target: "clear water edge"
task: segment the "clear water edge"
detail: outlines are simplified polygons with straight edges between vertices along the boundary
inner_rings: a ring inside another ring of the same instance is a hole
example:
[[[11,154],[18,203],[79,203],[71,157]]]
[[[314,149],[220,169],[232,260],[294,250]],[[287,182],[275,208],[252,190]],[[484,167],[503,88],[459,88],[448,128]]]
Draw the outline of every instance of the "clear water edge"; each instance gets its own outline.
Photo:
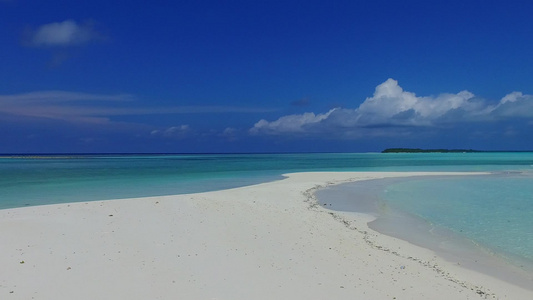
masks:
[[[499,249],[497,252],[510,256],[523,257],[533,262],[533,214],[533,205],[531,205],[533,194],[533,173],[509,174],[495,173],[495,175],[435,178],[427,178],[407,181],[387,186],[381,196],[383,202],[397,210],[408,212],[420,218],[430,221],[434,226],[451,230],[491,249]]]
[[[399,185],[420,181],[428,180],[428,177],[409,177],[403,178],[380,179],[349,183],[331,187],[317,192],[317,196],[320,204],[329,209],[346,213],[355,212],[369,214],[375,218],[368,225],[372,230],[407,241],[415,245],[429,249],[450,262],[493,276],[531,290],[533,286],[533,261],[529,251],[525,257],[514,252],[481,242],[474,237],[466,235],[461,231],[449,226],[443,226],[415,212],[400,208],[392,203],[402,199],[392,197],[387,199],[384,195],[389,188]],[[469,176],[431,176],[431,180],[435,181],[446,180],[461,180]],[[530,242],[528,249],[533,249]],[[495,174],[486,177],[499,175]],[[473,176],[479,178],[483,177]]]

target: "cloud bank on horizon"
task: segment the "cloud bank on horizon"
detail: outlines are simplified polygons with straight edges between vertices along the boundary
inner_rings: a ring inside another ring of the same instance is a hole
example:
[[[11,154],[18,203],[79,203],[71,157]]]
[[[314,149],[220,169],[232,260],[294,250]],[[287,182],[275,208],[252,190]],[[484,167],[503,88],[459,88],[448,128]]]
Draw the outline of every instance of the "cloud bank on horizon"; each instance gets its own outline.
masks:
[[[337,107],[326,112],[316,114],[311,112],[283,116],[273,122],[262,119],[255,124],[249,131],[252,135],[289,135],[296,136],[323,135],[353,138],[361,137],[361,135],[371,133],[373,128],[382,135],[386,134],[383,128],[435,127],[447,127],[463,123],[486,123],[519,119],[525,119],[533,117],[533,95],[525,95],[520,92],[513,92],[503,97],[498,103],[492,104],[466,90],[455,94],[441,94],[437,96],[418,96],[412,92],[404,91],[395,79],[389,79],[377,86],[373,96],[368,98],[355,109]]]
[[[373,96],[367,98],[356,108],[346,108],[338,107],[322,113],[309,112],[282,116],[272,121],[261,119],[247,130],[234,124],[230,118],[218,128],[210,128],[209,133],[193,130],[193,124],[154,125],[153,121],[161,115],[221,115],[231,113],[261,115],[277,111],[273,109],[223,106],[140,106],[140,98],[127,94],[107,95],[60,91],[46,91],[9,95],[0,95],[0,117],[8,115],[18,117],[19,121],[38,122],[45,119],[92,126],[107,126],[110,130],[129,123],[115,121],[118,116],[148,116],[142,124],[137,121],[129,121],[137,131],[140,125],[145,128],[148,136],[164,138],[187,137],[211,135],[216,131],[221,138],[241,139],[247,136],[288,136],[292,138],[324,138],[345,140],[376,136],[391,136],[409,133],[413,130],[423,128],[452,128],[465,124],[498,124],[502,122],[525,121],[525,124],[533,125],[533,96],[517,92],[509,93],[497,102],[491,102],[476,96],[468,91],[441,94],[437,96],[418,96],[412,92],[406,91],[392,78],[376,86]],[[207,117],[198,119],[207,126],[211,119]]]

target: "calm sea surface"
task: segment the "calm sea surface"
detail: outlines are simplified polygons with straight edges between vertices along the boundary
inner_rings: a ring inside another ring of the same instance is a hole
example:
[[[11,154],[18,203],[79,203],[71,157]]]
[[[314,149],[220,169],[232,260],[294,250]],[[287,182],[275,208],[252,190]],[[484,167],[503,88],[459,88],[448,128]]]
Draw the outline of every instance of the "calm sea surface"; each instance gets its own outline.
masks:
[[[201,155],[88,155],[68,156],[0,157],[0,209],[6,208],[56,203],[178,194],[224,189],[280,179],[282,173],[304,171],[532,171],[533,153],[489,153],[427,154],[394,154],[366,153],[364,154],[245,154]]]
[[[434,178],[428,177],[386,182],[375,186],[371,192],[383,208],[401,211],[422,219],[437,227],[446,228],[491,249],[499,252],[533,261],[533,153],[460,153],[386,154],[376,153],[354,154],[261,154],[181,155],[78,155],[62,156],[0,157],[0,209],[57,203],[178,194],[224,189],[280,179],[283,173],[303,171],[489,171],[495,174],[487,176]],[[348,204],[344,209],[358,209]]]

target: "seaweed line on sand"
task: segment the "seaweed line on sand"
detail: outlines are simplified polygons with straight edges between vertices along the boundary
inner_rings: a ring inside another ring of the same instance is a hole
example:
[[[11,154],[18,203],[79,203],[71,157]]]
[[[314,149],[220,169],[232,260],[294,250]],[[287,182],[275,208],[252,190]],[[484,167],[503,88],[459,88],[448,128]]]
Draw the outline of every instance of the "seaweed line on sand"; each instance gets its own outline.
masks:
[[[377,235],[366,230],[358,229],[353,223],[353,221],[348,220],[339,214],[325,209],[320,206],[315,195],[316,191],[335,185],[356,181],[356,179],[351,178],[346,180],[335,182],[327,182],[323,185],[318,184],[311,188],[310,188],[303,192],[305,198],[304,202],[308,204],[308,209],[328,214],[336,221],[341,223],[346,227],[362,235],[364,240],[371,248],[385,252],[395,256],[415,262],[433,271],[439,276],[466,289],[468,289],[474,292],[482,298],[494,298],[499,299],[499,297],[487,288],[470,283],[466,281],[460,280],[454,277],[438,264],[408,255],[403,254],[383,246],[374,240]],[[357,181],[362,180],[376,179],[372,177],[362,179],[358,177]]]

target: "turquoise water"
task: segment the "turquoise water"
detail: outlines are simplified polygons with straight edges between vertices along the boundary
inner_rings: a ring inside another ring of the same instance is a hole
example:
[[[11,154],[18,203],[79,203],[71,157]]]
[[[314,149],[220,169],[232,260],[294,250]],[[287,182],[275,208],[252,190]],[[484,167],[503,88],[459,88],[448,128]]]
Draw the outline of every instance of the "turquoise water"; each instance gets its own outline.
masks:
[[[533,153],[447,153],[397,154],[365,153],[361,154],[255,154],[149,155],[94,155],[19,157],[0,156],[0,209],[45,204],[178,194],[224,189],[280,179],[283,173],[305,171],[488,171],[496,174],[488,176],[432,178],[431,177],[394,181],[382,186],[377,185],[366,197],[378,197],[384,206],[416,216],[436,226],[448,229],[497,252],[506,255],[533,260]]]
[[[430,222],[434,226],[448,229],[469,239],[507,258],[525,258],[533,264],[533,173],[504,173],[487,176],[430,178],[417,179],[398,182],[387,186],[381,193],[381,199],[392,208],[410,213]]]
[[[358,154],[333,154],[261,154],[143,155],[80,155],[76,156],[0,157],[0,209],[5,208],[56,203],[190,193],[230,188],[279,179],[282,173],[304,171],[462,171],[531,170],[533,163],[533,153],[499,153],[393,154],[370,153]]]

